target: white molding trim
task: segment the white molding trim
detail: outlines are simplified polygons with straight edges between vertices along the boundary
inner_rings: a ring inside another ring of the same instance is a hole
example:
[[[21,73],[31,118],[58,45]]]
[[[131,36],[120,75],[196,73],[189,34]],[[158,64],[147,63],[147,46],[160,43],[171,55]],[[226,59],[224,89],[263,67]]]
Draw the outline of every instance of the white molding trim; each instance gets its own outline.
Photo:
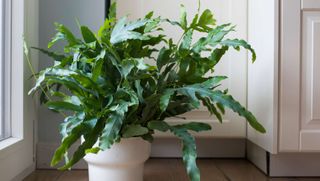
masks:
[[[247,153],[247,158],[267,175],[273,177],[320,177],[320,153],[288,153],[270,154],[262,148],[254,144],[255,143],[248,142]]]
[[[280,58],[280,76],[279,115],[279,136],[278,134],[279,144],[278,152],[299,152],[300,126],[300,108],[301,102],[299,98],[301,94],[300,87],[301,89],[301,53],[300,49],[301,43],[301,4],[300,0],[281,0],[280,17],[281,24],[280,33],[280,47],[281,51]]]
[[[197,150],[199,158],[245,158],[245,151],[246,143],[245,139],[226,139],[204,138],[197,138]],[[152,150],[151,157],[162,158],[177,158],[181,157],[181,145],[179,139],[169,138],[156,138],[152,146]],[[50,165],[51,159],[54,152],[59,145],[59,143],[54,144],[50,143],[37,143],[37,169],[53,169]],[[82,160],[72,168],[74,169],[87,169],[87,164]],[[75,145],[71,148],[70,152],[74,151],[74,148],[79,145]],[[60,164],[58,167],[62,165]]]
[[[301,2],[301,6],[302,10],[320,10],[320,1],[318,0],[302,0]]]
[[[36,168],[36,164],[34,163],[29,167],[27,168],[18,175],[11,180],[12,181],[20,181],[24,179],[33,172]]]

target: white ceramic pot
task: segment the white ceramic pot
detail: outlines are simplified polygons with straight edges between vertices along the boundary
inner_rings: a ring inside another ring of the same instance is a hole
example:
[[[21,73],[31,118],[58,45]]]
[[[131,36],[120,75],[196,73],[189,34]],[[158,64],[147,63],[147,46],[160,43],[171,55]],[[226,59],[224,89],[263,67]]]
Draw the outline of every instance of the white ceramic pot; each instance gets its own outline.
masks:
[[[105,151],[101,151],[97,154],[90,154],[86,155],[84,159],[88,163],[89,175],[89,181],[143,181],[143,173],[144,165],[145,161],[149,158],[151,150],[151,144],[141,138],[129,138],[127,139],[122,139],[120,143],[117,143],[112,146],[111,149]]]

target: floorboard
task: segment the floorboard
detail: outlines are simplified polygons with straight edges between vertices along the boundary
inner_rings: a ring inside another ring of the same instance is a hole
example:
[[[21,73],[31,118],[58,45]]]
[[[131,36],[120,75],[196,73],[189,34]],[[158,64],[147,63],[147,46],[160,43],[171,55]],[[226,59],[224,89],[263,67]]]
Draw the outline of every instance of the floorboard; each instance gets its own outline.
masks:
[[[248,161],[241,159],[199,159],[198,163],[201,173],[201,181],[320,181],[320,178],[269,178]],[[144,181],[188,181],[188,178],[184,169],[183,162],[179,159],[151,159],[147,161],[145,166]],[[86,170],[76,170],[64,172],[57,171],[51,170],[36,170],[36,171],[23,180],[26,181],[88,181],[88,174]]]

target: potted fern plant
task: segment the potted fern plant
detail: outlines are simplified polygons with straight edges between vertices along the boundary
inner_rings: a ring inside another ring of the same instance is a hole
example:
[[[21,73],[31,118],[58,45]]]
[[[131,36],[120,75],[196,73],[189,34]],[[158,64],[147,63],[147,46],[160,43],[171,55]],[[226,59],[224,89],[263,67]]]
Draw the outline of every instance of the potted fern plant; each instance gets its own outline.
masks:
[[[103,180],[122,181],[142,181],[144,163],[150,155],[150,147],[155,131],[171,132],[181,139],[182,145],[183,159],[187,173],[191,181],[200,181],[200,175],[196,163],[197,154],[195,140],[190,131],[200,132],[212,129],[208,124],[193,122],[177,125],[171,125],[166,122],[166,118],[177,116],[198,108],[201,104],[207,107],[208,111],[221,121],[227,107],[246,119],[251,126],[259,132],[265,133],[265,129],[249,111],[224,90],[219,89],[220,82],[228,77],[214,75],[206,76],[209,71],[213,72],[223,55],[231,48],[238,50],[242,47],[252,52],[252,61],[256,60],[256,54],[249,44],[244,40],[224,38],[235,28],[230,24],[217,25],[212,13],[209,9],[202,12],[198,11],[191,23],[187,23],[187,13],[182,5],[180,22],[153,16],[152,11],[143,18],[128,23],[125,16],[117,21],[115,14],[115,3],[111,9],[109,16],[96,35],[87,26],[80,26],[82,38],[75,37],[63,24],[56,24],[57,34],[48,45],[49,49],[59,41],[65,41],[64,53],[59,53],[37,48],[42,52],[53,58],[55,64],[35,74],[36,82],[30,93],[41,92],[40,99],[48,108],[65,116],[65,120],[61,125],[60,131],[63,138],[60,146],[56,151],[52,160],[52,167],[65,159],[65,164],[59,170],[67,170],[83,158],[89,163],[89,177],[91,181]],[[164,34],[161,26],[164,22],[181,28],[183,33],[179,42],[175,42]],[[69,160],[68,155],[69,148],[82,138],[81,144]],[[202,32],[203,38],[193,40],[193,32]],[[146,60],[151,60],[155,64],[147,64]]]

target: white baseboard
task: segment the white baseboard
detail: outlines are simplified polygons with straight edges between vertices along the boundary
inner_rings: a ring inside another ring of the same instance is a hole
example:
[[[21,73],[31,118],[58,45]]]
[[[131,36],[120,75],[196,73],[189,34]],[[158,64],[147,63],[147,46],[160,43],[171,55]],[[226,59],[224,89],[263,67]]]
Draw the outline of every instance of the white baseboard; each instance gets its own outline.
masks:
[[[35,163],[33,164],[27,168],[22,172],[18,175],[11,180],[13,181],[20,181],[22,180],[32,173],[36,168],[36,164]]]
[[[269,153],[258,146],[248,141],[247,146],[247,158],[254,164],[263,171],[263,172],[272,177],[320,177],[320,153],[281,153],[274,155]]]
[[[268,163],[269,165],[268,158],[268,152],[267,152],[263,149],[260,147],[249,141],[247,141],[247,150],[246,155],[247,159],[253,163],[255,165],[262,171],[266,174],[268,174],[269,170]]]
[[[273,177],[289,177],[287,176],[294,177],[319,177],[320,175],[320,153],[285,153],[287,154],[270,155],[270,161],[269,166],[270,171],[269,175]]]
[[[204,138],[196,138],[197,146],[197,152],[199,158],[245,158],[245,139],[236,139]],[[176,138],[156,138],[152,146],[152,150],[151,157],[163,157],[168,158],[181,157],[181,145],[180,141]]]
[[[246,143],[245,139],[228,139],[206,138],[197,138],[197,143],[198,157],[203,158],[245,158],[245,151]],[[151,157],[164,158],[176,158],[181,157],[181,144],[179,140],[174,138],[156,138],[152,146],[152,150]],[[50,143],[37,143],[37,169],[53,169],[50,165],[51,159],[54,152],[59,145],[57,142],[56,144]],[[74,169],[87,169],[87,165],[83,160],[74,166]],[[74,150],[75,146],[70,149]]]

